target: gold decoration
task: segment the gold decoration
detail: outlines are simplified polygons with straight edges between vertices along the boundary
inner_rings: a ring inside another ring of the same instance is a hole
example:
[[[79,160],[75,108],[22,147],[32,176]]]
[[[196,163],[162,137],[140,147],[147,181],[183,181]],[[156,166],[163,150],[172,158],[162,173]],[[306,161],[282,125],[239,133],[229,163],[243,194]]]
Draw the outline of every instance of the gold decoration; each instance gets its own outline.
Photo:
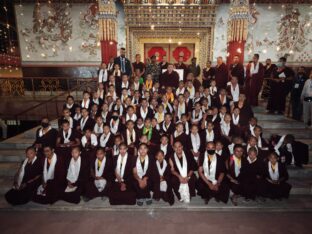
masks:
[[[228,30],[227,35],[228,42],[237,41],[246,41],[248,32],[248,25],[250,13],[249,12],[249,0],[232,0],[231,2],[231,6],[229,12]]]
[[[24,82],[22,79],[18,79],[11,78],[7,79],[0,79],[0,89],[2,96],[24,96]]]

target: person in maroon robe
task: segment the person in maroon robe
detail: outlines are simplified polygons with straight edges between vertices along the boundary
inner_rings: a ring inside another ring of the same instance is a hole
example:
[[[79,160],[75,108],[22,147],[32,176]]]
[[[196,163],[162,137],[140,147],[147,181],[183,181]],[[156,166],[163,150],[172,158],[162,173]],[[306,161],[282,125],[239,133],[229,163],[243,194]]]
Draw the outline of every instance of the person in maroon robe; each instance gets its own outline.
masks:
[[[34,196],[32,200],[37,203],[46,204],[52,204],[61,198],[61,193],[65,190],[66,186],[66,170],[61,156],[57,156],[54,152],[54,149],[50,146],[45,146],[43,149],[44,157],[42,158],[43,176],[43,180],[37,188],[36,194]]]
[[[111,205],[132,205],[136,204],[136,194],[133,185],[133,156],[127,153],[128,149],[125,143],[121,143],[119,146],[119,155],[114,158],[114,165],[113,167],[115,171],[114,178],[111,190],[109,194],[109,201]]]
[[[267,109],[269,113],[273,113],[278,112],[278,114],[284,114],[286,103],[286,98],[291,89],[292,84],[294,77],[294,72],[290,67],[286,66],[286,59],[287,58],[283,57],[279,59],[279,63],[277,64],[277,68],[273,71],[272,76],[272,78],[270,82],[271,86],[270,93],[268,101]]]
[[[211,198],[215,198],[217,201],[221,201],[227,203],[229,196],[229,191],[228,187],[225,182],[225,175],[226,169],[224,161],[216,155],[215,148],[215,144],[212,142],[208,142],[206,146],[206,151],[201,154],[199,161],[199,167],[198,171],[199,175],[199,179],[197,181],[197,188],[198,194],[205,200],[205,204],[207,204]]]
[[[67,182],[67,186],[63,192],[62,196],[61,194],[61,199],[70,203],[78,204],[80,202],[80,198],[84,190],[84,187],[89,175],[89,165],[87,160],[81,156],[81,152],[79,147],[77,146],[72,148],[71,153],[72,158],[71,159],[69,164],[67,168],[67,174],[66,178]]]
[[[169,161],[170,166],[172,175],[171,179],[171,183],[175,194],[180,201],[185,203],[189,203],[191,198],[196,195],[195,190],[196,177],[194,172],[197,168],[197,165],[194,159],[191,155],[185,153],[183,149],[183,145],[178,141],[174,143],[174,153],[170,156]]]
[[[169,64],[166,72],[165,72],[161,75],[159,80],[160,86],[160,87],[164,88],[168,87],[177,88],[179,84],[179,75],[176,71],[172,70],[174,69],[174,66],[171,64]]]
[[[269,161],[265,164],[264,171],[264,176],[265,196],[272,199],[277,199],[288,198],[292,186],[288,183],[287,182],[288,178],[288,174],[286,166],[279,162],[278,163],[278,158],[277,154],[273,152],[274,153],[270,153],[269,157]]]
[[[217,60],[217,66],[215,68],[215,75],[216,85],[218,89],[224,88],[225,89],[227,85],[228,79],[228,69],[226,65],[223,61],[223,59],[222,57],[218,57]]]
[[[109,194],[113,181],[113,163],[112,158],[107,156],[105,150],[102,148],[98,148],[96,151],[96,156],[95,160],[92,161],[89,168],[90,168],[87,181],[85,182],[84,200],[87,201],[94,198],[99,197],[105,197],[109,196]]]
[[[276,65],[272,63],[271,59],[267,59],[266,62],[264,74],[264,79],[263,88],[261,94],[261,98],[265,99],[269,97],[271,85],[271,81],[272,75],[274,70],[276,70]]]
[[[52,128],[50,124],[49,119],[45,117],[44,116],[41,120],[41,126],[36,132],[36,138],[34,144],[33,142],[33,147],[35,147],[37,152],[37,156],[39,157],[43,156],[43,147],[47,145],[49,145],[53,148],[55,148],[57,136],[58,133],[56,129]]]
[[[244,76],[245,75],[243,63],[242,65],[239,61],[239,56],[237,55],[235,55],[233,59],[233,64],[230,65],[229,71],[230,81],[232,77],[237,77],[238,83],[241,86],[243,86],[245,81]]]
[[[242,186],[240,180],[240,173],[241,165],[244,153],[244,149],[242,145],[240,144],[235,144],[234,147],[234,153],[227,161],[226,159],[227,175],[227,180],[229,187],[233,194],[231,197],[231,200],[234,206],[238,205],[237,199],[241,196],[242,192]]]
[[[153,199],[157,201],[161,199],[166,202],[167,202],[171,205],[175,204],[174,203],[174,195],[173,193],[170,179],[171,177],[170,165],[168,163],[165,159],[165,157],[164,152],[161,150],[157,152],[155,158],[157,159],[152,161],[154,166],[153,167],[152,177],[153,189]]]
[[[240,110],[240,117],[241,125],[244,127],[248,126],[249,121],[254,115],[253,111],[250,105],[246,99],[246,95],[240,92],[239,99],[236,103],[235,101],[233,107],[235,108],[239,108]]]
[[[150,193],[152,189],[152,182],[153,162],[154,158],[149,156],[148,153],[148,148],[147,144],[143,143],[139,145],[138,151],[138,155],[135,159],[133,164],[134,188],[136,192],[137,205],[142,206],[145,201],[147,205],[151,205],[152,203],[151,195]]]
[[[36,192],[36,189],[40,184],[42,173],[42,166],[39,158],[37,158],[35,148],[29,146],[26,150],[26,158],[21,164],[17,172],[14,177],[14,182],[13,186],[5,195],[6,201],[12,205],[20,205],[28,203]]]
[[[251,147],[248,151],[248,156],[242,160],[242,163],[240,173],[242,188],[242,196],[247,200],[251,199],[254,200],[258,197],[262,197],[263,195],[263,185],[262,181],[263,177],[263,162],[257,159],[257,155],[258,151],[255,147]]]
[[[76,146],[80,146],[80,140],[78,135],[74,128],[70,128],[69,122],[65,119],[62,123],[62,129],[59,131],[58,136],[56,142],[56,153],[64,157],[63,160],[64,158],[65,167],[67,168],[72,156],[71,155],[71,149]]]
[[[206,65],[206,68],[203,69],[203,75],[202,80],[203,78],[203,84],[204,88],[209,88],[210,86],[210,81],[214,79],[215,79],[215,68],[211,67],[211,61],[208,61]]]
[[[264,72],[265,70],[263,65],[259,61],[259,54],[255,54],[253,57],[253,61],[247,66],[246,71],[245,91],[247,99],[252,106],[258,106],[258,96],[262,87],[264,76]]]

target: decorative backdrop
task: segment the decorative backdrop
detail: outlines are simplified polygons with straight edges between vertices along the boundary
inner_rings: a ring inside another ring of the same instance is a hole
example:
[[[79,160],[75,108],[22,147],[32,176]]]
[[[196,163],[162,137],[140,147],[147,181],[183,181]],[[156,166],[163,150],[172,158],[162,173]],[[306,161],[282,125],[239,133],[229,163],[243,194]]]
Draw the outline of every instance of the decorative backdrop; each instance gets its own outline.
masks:
[[[15,7],[17,23],[22,60],[23,64],[30,63],[42,63],[46,64],[51,63],[75,63],[98,64],[101,60],[101,55],[100,44],[98,38],[98,25],[96,17],[98,8],[96,4],[89,4],[41,3],[39,4],[25,4],[21,7],[17,5]]]

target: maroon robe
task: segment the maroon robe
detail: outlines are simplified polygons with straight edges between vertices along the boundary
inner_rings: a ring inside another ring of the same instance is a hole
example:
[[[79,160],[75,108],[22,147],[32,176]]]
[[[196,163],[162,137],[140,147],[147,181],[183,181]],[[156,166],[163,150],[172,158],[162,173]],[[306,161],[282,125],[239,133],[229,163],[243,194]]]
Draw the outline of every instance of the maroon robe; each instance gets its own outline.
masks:
[[[219,157],[216,155],[217,160],[216,167],[215,171],[216,171],[215,175],[215,179],[218,180],[220,174],[224,173],[224,177],[220,185],[219,184],[219,189],[218,191],[214,191],[209,188],[208,184],[200,177],[197,181],[196,185],[198,193],[202,198],[206,200],[211,200],[209,199],[214,198],[218,201],[221,201],[225,203],[227,203],[229,196],[229,189],[225,181],[225,175],[226,169],[224,161]],[[202,167],[204,162],[205,153],[202,153],[199,160],[199,167]]]
[[[120,187],[120,183],[115,180],[116,178],[115,173],[114,175],[112,187],[110,192],[109,193],[109,201],[111,205],[134,205],[136,202],[136,194],[133,187],[133,179],[134,181],[133,174],[133,157],[132,155],[128,155],[123,178],[126,185],[126,190],[121,192]],[[114,157],[114,164],[113,168],[116,170],[118,157]]]
[[[66,169],[67,168],[71,159],[71,151],[72,147],[66,147],[56,146],[56,148],[55,150],[57,155],[63,157],[63,160],[65,164]],[[71,142],[75,142],[77,138],[78,139],[79,139],[78,132],[73,129],[72,128],[72,132],[70,136],[69,137],[69,141]],[[60,144],[64,144],[64,141],[65,139],[63,135],[63,130],[60,130],[58,134],[58,138],[60,139]]]
[[[229,178],[227,176],[227,182],[231,191],[236,195],[241,195],[242,193],[242,187],[240,179],[240,173],[236,176],[235,172],[234,155],[232,155],[227,161],[227,174],[232,178],[238,182],[238,184],[231,182]],[[241,161],[243,160],[242,158]]]
[[[255,199],[257,195],[258,196],[264,195],[263,194],[263,184],[262,180],[263,176],[263,162],[262,162],[258,159],[254,162],[250,164],[247,159],[248,158],[244,158],[242,161],[241,166],[240,175],[242,186],[242,194],[245,198],[250,199]]]
[[[251,74],[250,71],[251,65],[248,65],[246,71],[245,91],[247,99],[252,106],[257,106],[258,104],[258,96],[262,87],[263,82],[264,78],[264,73],[265,69],[262,63],[258,62],[259,64],[259,68],[258,73],[254,74]]]
[[[210,85],[211,80],[215,78],[215,68],[211,68],[213,67],[209,68],[209,70],[206,69],[208,68],[203,69],[203,84],[204,88],[208,88]]]
[[[286,98],[290,90],[292,82],[292,80],[294,77],[294,73],[292,69],[288,67],[283,68],[285,69],[279,70],[276,68],[273,72],[272,76],[273,80],[270,81],[271,88],[270,91],[267,108],[268,110],[273,112],[274,111],[284,112],[285,110],[286,102]],[[280,79],[282,79],[278,76],[283,73],[284,73],[286,77],[284,82],[275,82]],[[291,80],[286,80],[289,79]]]
[[[173,87],[171,88],[176,89],[178,87],[179,83],[179,76],[177,72],[175,71],[173,71],[169,74],[168,70],[161,75],[159,80],[160,86],[161,87]]]
[[[80,202],[80,198],[84,190],[84,187],[88,178],[89,172],[89,166],[87,160],[81,157],[81,163],[78,178],[76,182],[72,184],[72,185],[77,187],[75,191],[71,192],[65,192],[64,190],[62,196],[61,194],[61,199],[70,203],[78,204]],[[67,172],[69,168],[67,166]]]
[[[171,178],[171,184],[173,188],[175,194],[180,201],[181,198],[179,191],[180,183],[180,182],[179,178],[174,175],[172,175]],[[187,175],[190,171],[194,171],[197,169],[197,165],[193,157],[188,154],[184,152],[186,157],[187,163]],[[196,178],[194,172],[188,182],[190,197],[192,197],[196,196],[195,190]],[[170,157],[171,161],[172,159],[174,169],[179,175],[180,173],[177,166],[175,160],[174,155],[173,153]],[[181,156],[180,162],[183,163],[182,157]]]
[[[26,164],[24,170],[24,175],[21,184],[25,184],[26,185],[24,188],[16,190],[17,189],[10,189],[5,195],[5,197],[6,201],[12,205],[20,205],[28,203],[36,192],[37,187],[40,185],[41,179],[42,170],[42,166],[41,162],[39,158],[37,158],[35,162],[32,163],[34,164],[28,163]],[[19,174],[18,174],[15,175],[16,179]],[[21,165],[21,167],[23,163],[22,161]]]
[[[104,167],[103,174],[101,175],[106,181],[107,182],[105,187],[103,191],[99,192],[94,183],[95,179],[95,163],[96,159],[92,161],[89,168],[90,168],[90,174],[89,174],[87,182],[85,184],[85,190],[84,194],[88,199],[92,199],[96,197],[99,197],[108,196],[112,185],[114,176],[113,175],[113,159],[109,157],[106,156],[106,162]]]
[[[288,174],[287,169],[282,163],[278,163],[279,179],[279,183],[277,184],[270,183],[268,180],[272,180],[271,175],[270,177],[268,162],[265,165],[264,172],[264,176],[265,196],[269,198],[274,199],[288,198],[289,196],[290,191],[292,187],[289,183],[287,183],[288,178]]]
[[[237,64],[231,64],[229,69],[230,71],[230,77],[237,77],[238,81],[239,86],[240,85],[244,85],[244,74],[245,76],[244,68],[243,64],[239,63]]]
[[[153,190],[153,199],[158,200],[162,199],[166,202],[167,202],[171,205],[175,204],[174,203],[174,195],[172,189],[171,180],[170,182],[171,174],[170,167],[169,163],[168,163],[163,175],[163,180],[165,180],[167,184],[167,191],[165,192],[160,191],[160,185],[161,179],[157,166],[156,162],[154,159],[152,168],[153,170],[152,174]],[[159,165],[162,167],[163,166],[163,162]]]
[[[215,69],[215,75],[216,85],[218,89],[225,88],[226,88],[228,80],[228,70],[227,66],[223,63],[219,66],[216,66]]]
[[[154,158],[148,156],[149,158],[148,167],[146,173],[143,177],[142,179],[145,178],[147,178],[147,185],[144,189],[140,188],[139,183],[135,177],[133,181],[133,186],[136,193],[136,199],[146,199],[151,198],[151,194],[150,193],[152,190],[152,182],[153,164]],[[140,157],[138,156],[136,157],[134,157],[133,166],[133,168],[136,168],[136,165],[137,157]],[[144,167],[144,165],[146,162],[145,160],[142,164],[140,161],[143,170]]]
[[[33,201],[37,203],[46,204],[52,204],[56,202],[57,200],[61,199],[61,195],[65,189],[67,184],[66,183],[66,171],[62,157],[58,156],[57,157],[57,161],[55,165],[54,176],[54,178],[46,182],[45,195],[46,196],[43,196],[35,194],[33,198]],[[44,165],[45,157],[41,159],[42,167],[43,169]]]
[[[245,101],[245,102],[241,108],[238,104],[238,102],[234,102],[234,106],[236,109],[236,107],[240,109],[240,119],[242,126],[247,126],[249,123],[250,118],[252,118],[254,116],[253,111],[251,107],[247,101]]]
[[[34,143],[33,144],[34,147],[37,144],[41,144],[41,148],[38,149],[37,156],[41,157],[42,155],[43,157],[43,153],[42,151],[44,146],[50,146],[53,148],[55,148],[57,136],[58,135],[58,131],[56,129],[52,128],[46,133],[44,135],[40,136],[39,137],[39,132],[41,128],[38,128],[36,132],[36,138]]]

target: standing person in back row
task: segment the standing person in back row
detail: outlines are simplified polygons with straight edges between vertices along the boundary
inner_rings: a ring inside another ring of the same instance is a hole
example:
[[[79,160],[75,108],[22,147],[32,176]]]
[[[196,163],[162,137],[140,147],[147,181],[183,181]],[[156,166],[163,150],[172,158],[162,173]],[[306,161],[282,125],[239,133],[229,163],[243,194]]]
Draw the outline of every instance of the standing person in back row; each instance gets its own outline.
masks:
[[[258,96],[262,87],[264,76],[264,66],[259,61],[259,54],[254,54],[253,59],[253,61],[247,66],[246,71],[245,91],[247,99],[252,106],[258,106]]]
[[[290,67],[286,66],[286,58],[282,56],[277,64],[277,68],[273,71],[271,83],[271,87],[267,108],[270,113],[278,112],[278,114],[283,114],[285,110],[286,98],[291,88],[292,82],[294,78],[294,73],[292,69]]]
[[[114,64],[118,64],[120,68],[121,72],[121,73],[126,74],[130,77],[132,73],[132,67],[131,63],[129,59],[125,57],[126,52],[125,48],[120,48],[120,56],[116,57],[114,60]]]
[[[217,66],[215,68],[215,75],[216,85],[218,89],[225,89],[227,85],[228,79],[228,69],[224,62],[222,57],[218,57],[217,60]]]

